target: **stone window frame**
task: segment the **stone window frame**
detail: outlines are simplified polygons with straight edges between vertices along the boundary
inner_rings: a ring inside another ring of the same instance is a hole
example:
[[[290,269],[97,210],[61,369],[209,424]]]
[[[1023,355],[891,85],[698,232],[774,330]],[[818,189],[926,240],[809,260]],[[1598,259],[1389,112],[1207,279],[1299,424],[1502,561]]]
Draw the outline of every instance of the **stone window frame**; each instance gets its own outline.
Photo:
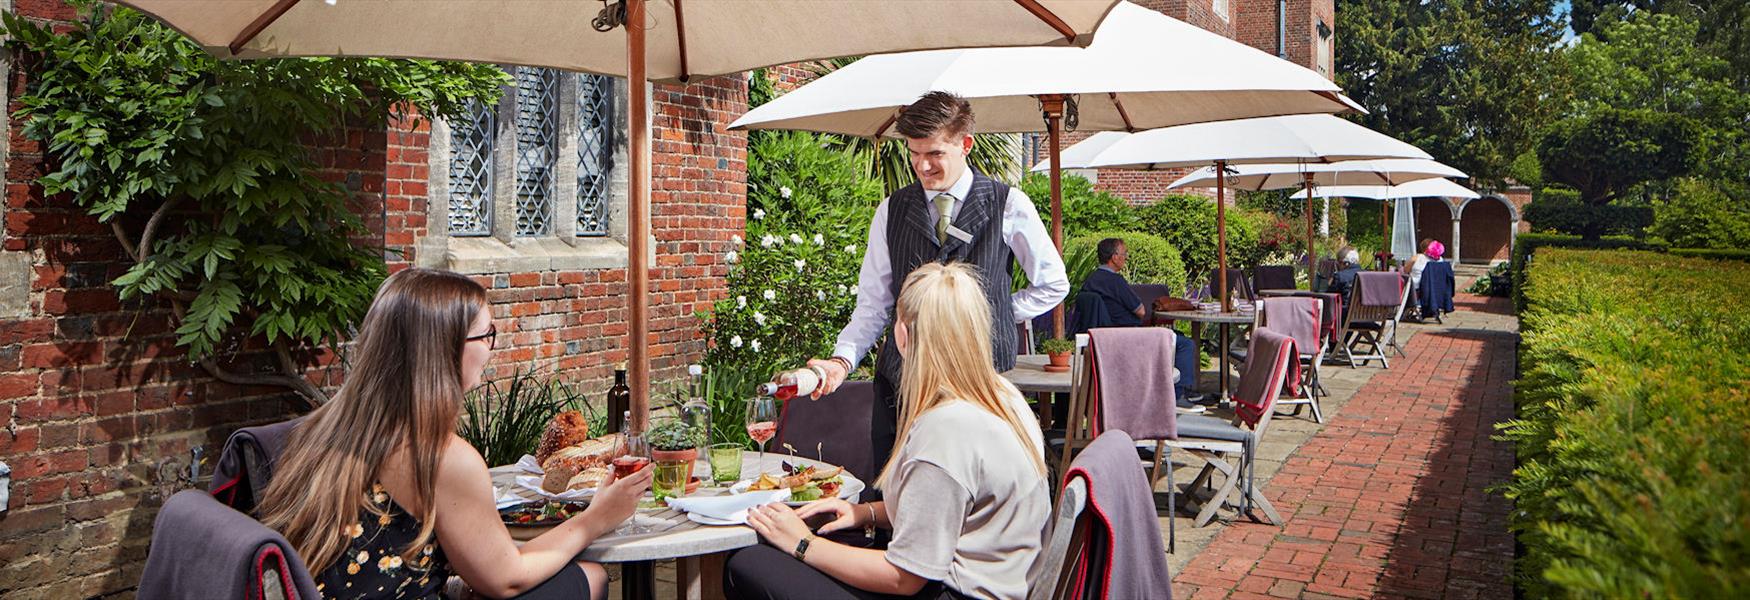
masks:
[[[488,236],[451,236],[449,230],[451,126],[442,119],[433,119],[428,144],[427,235],[418,242],[417,265],[469,274],[609,269],[627,266],[627,149],[627,85],[623,78],[614,78],[614,129],[622,134],[614,136],[609,186],[607,235],[577,235],[578,131],[577,73],[560,71],[557,126],[558,133],[552,195],[554,199],[551,225],[546,235],[516,236],[516,135],[515,124],[516,98],[514,84],[507,85],[497,105],[493,146],[492,216]],[[502,65],[508,71],[514,71],[514,65]]]
[[[1211,11],[1224,21],[1231,21],[1232,7],[1233,0],[1211,0]]]

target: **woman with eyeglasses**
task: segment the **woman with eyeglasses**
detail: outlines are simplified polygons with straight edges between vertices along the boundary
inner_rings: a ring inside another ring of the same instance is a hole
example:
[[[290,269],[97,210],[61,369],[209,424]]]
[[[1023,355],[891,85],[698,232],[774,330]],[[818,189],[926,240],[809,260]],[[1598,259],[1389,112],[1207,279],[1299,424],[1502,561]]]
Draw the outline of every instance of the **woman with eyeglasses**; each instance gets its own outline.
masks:
[[[484,288],[468,278],[441,270],[409,269],[389,277],[380,288],[355,338],[352,366],[340,391],[299,425],[274,468],[274,476],[259,507],[259,520],[283,534],[297,550],[327,598],[439,598],[452,571],[476,592],[491,597],[554,598],[605,598],[607,575],[600,565],[573,560],[580,551],[629,517],[652,480],[648,469],[604,483],[583,514],[518,547],[500,520],[487,467],[480,453],[456,433],[464,392],[478,385],[497,338]]]

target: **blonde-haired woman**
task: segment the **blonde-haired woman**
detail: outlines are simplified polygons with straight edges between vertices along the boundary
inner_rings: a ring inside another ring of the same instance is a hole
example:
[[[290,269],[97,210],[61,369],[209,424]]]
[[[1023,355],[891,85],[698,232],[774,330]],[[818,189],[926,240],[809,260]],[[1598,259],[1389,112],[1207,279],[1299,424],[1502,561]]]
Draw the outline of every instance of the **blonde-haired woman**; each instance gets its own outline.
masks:
[[[572,560],[593,540],[629,517],[650,481],[649,469],[604,485],[584,513],[518,548],[498,517],[488,470],[480,453],[456,434],[464,391],[478,385],[496,337],[484,288],[466,277],[442,271],[409,268],[386,279],[360,327],[347,380],[335,397],[300,423],[279,459],[258,512],[262,522],[283,534],[295,547],[327,598],[438,598],[452,570],[477,592],[492,597],[604,598],[607,578],[601,566]]]
[[[901,405],[897,449],[875,482],[886,501],[855,505],[836,499],[817,501],[794,511],[778,503],[750,511],[748,523],[769,545],[745,549],[728,560],[725,589],[734,598],[1023,598],[1051,508],[1041,434],[1020,393],[992,368],[989,305],[974,271],[964,264],[929,264],[910,273],[897,302],[894,338],[906,364],[899,387]],[[819,538],[818,534],[867,527],[891,528],[893,539],[885,550],[855,548]],[[802,519],[820,515],[832,520],[813,532]]]

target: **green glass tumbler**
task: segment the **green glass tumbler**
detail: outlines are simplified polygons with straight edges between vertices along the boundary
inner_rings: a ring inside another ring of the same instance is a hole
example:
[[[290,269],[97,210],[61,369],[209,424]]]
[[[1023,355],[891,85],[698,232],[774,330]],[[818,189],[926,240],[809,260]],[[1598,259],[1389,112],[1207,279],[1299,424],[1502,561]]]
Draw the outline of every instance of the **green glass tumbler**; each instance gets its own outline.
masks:
[[[732,443],[711,445],[708,449],[708,459],[712,474],[713,482],[719,485],[726,485],[733,484],[741,478],[742,458],[742,448],[740,444]]]

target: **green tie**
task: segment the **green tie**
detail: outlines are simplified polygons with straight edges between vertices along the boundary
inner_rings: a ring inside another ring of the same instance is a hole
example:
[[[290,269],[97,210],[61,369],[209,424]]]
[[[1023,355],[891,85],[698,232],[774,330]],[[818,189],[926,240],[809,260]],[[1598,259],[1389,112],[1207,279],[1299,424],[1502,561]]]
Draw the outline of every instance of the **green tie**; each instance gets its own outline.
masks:
[[[939,244],[945,245],[948,235],[948,229],[950,225],[949,211],[955,198],[950,193],[940,193],[934,199],[938,218],[936,226],[936,236]]]

